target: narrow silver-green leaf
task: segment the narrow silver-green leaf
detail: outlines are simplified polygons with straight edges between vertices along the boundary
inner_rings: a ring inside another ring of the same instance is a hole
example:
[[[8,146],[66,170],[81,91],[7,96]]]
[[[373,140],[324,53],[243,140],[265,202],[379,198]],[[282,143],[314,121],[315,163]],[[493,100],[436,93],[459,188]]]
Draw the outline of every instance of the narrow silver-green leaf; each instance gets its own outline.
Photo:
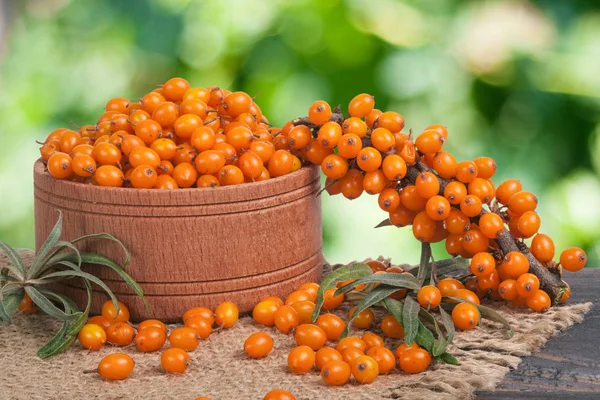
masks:
[[[80,317],[74,321],[69,329],[68,334],[71,335],[75,335],[78,333],[88,320],[91,307],[93,293],[92,290],[91,285],[86,279],[84,282],[86,287],[87,297],[87,302],[86,307],[84,311]]]
[[[448,344],[450,344],[453,340],[453,339],[455,332],[455,327],[451,317],[444,309],[440,307],[439,310],[441,318],[442,323],[446,331],[447,339],[446,339]]]
[[[431,268],[431,264],[429,262],[431,258],[432,252],[430,244],[422,241],[421,248],[421,254],[417,278],[420,284],[422,285],[426,278]]]
[[[56,301],[62,303],[65,309],[65,313],[69,314],[70,313],[79,312],[78,306],[75,303],[75,302],[66,296],[60,293],[58,293],[46,288],[39,287],[38,290],[44,295],[48,298],[52,298]]]
[[[55,335],[48,343],[38,350],[37,354],[40,358],[44,359],[60,353],[71,347],[75,341],[77,336],[75,335],[71,335],[68,333],[69,327],[69,323],[65,322],[59,331]]]
[[[420,305],[409,296],[407,296],[404,301],[403,314],[402,324],[404,328],[405,332],[405,342],[408,347],[414,342],[417,336],[420,320],[419,322],[419,317]]]
[[[32,300],[42,311],[56,319],[62,321],[66,321],[73,320],[79,316],[75,314],[67,314],[61,310],[57,307],[48,299],[35,288],[31,286],[26,286],[25,290]]]
[[[130,262],[130,253],[124,244],[120,240],[116,238],[112,235],[108,233],[100,233],[96,234],[92,234],[83,236],[73,240],[71,243],[76,243],[85,240],[89,240],[104,239],[112,241],[118,244],[122,249],[125,255],[125,260],[123,263],[123,267],[127,267]]]
[[[385,299],[392,294],[400,289],[396,287],[392,287],[381,285],[374,289],[363,298],[356,307],[353,313],[352,317],[349,318],[347,322],[346,327],[339,338],[345,338],[349,333],[350,328],[354,319],[363,311],[377,304]]]
[[[360,284],[365,284],[378,283],[396,287],[399,288],[404,288],[418,290],[420,286],[416,278],[409,274],[387,273],[389,274],[372,274],[359,279],[352,283],[344,286],[338,289],[335,294],[336,296],[349,291],[354,287]]]
[[[2,304],[4,312],[10,316],[15,312],[22,301],[23,301],[25,290],[21,287],[14,290],[7,294],[2,296]]]
[[[62,211],[56,210],[59,215],[58,219],[55,225],[49,234],[46,240],[42,245],[36,255],[35,259],[27,272],[27,277],[30,278],[35,277],[44,265],[45,260],[48,253],[55,247],[59,240],[61,236],[62,232],[62,224],[63,216]]]
[[[325,277],[322,282],[317,293],[315,310],[312,316],[313,321],[316,321],[320,313],[324,300],[324,295],[325,291],[332,288],[337,282],[353,279],[358,279],[368,275],[372,274],[372,269],[366,264],[359,263],[350,265],[339,268]]]
[[[460,365],[460,363],[452,354],[445,352],[438,358],[444,362],[444,363],[454,365]]]
[[[10,271],[20,280],[24,280],[27,273],[23,262],[21,258],[16,251],[5,242],[0,240],[0,248],[8,257],[11,264],[5,267]]]
[[[417,335],[415,341],[422,347],[431,353],[435,338],[432,333],[419,321]],[[389,298],[383,300],[384,306],[394,317],[400,324],[403,324],[403,303],[399,301]]]

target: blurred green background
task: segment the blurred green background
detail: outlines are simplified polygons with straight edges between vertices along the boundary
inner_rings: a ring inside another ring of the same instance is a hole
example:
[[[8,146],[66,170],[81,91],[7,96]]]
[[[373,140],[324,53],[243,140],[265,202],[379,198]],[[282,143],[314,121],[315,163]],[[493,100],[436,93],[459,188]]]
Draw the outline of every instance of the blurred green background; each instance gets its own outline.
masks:
[[[4,0],[0,12],[0,239],[19,247],[33,247],[33,207],[32,164],[39,155],[36,140],[42,140],[56,127],[94,123],[109,98],[120,96],[136,99],[172,76],[184,76],[194,86],[217,85],[258,95],[257,101],[272,123],[280,125],[292,117],[305,115],[309,104],[318,99],[344,105],[355,95],[365,91],[375,96],[377,108],[398,111],[407,119],[407,127],[417,131],[432,123],[446,124],[451,134],[446,146],[460,160],[489,154],[500,166],[494,182],[516,177],[540,198],[541,230],[554,238],[559,250],[570,245],[585,248],[593,265],[600,257],[600,4],[596,1],[568,1],[310,0]],[[409,229],[372,229],[384,216],[375,199],[365,194],[351,203],[341,196],[323,196],[325,256],[334,263],[384,255],[398,262],[416,262],[418,246]]]

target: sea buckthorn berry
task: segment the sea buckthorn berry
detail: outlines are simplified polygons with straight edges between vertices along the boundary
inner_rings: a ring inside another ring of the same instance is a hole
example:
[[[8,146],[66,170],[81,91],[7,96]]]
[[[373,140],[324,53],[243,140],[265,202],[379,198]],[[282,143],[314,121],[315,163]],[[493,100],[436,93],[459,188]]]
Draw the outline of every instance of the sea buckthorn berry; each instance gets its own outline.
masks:
[[[338,154],[343,157],[348,159],[356,157],[362,148],[362,142],[361,138],[357,135],[352,133],[348,133],[343,135],[338,142],[337,145]]]
[[[275,319],[274,315],[277,310],[279,306],[276,302],[268,300],[263,300],[255,305],[254,309],[252,314],[255,321],[260,324],[266,326],[273,326],[275,323]]]
[[[219,179],[221,186],[238,185],[244,183],[244,175],[241,169],[234,165],[225,165],[218,173]]]
[[[207,118],[209,114],[209,108],[207,104],[201,100],[197,99],[186,99],[180,103],[179,107],[180,115],[185,115],[189,114],[191,115],[195,115],[199,117],[203,120],[208,120]]]
[[[489,212],[482,215],[479,222],[479,227],[482,233],[486,236],[491,239],[495,239],[499,236],[497,235],[504,230],[504,222],[500,216],[491,212]]]
[[[551,238],[547,235],[538,233],[538,234],[534,236],[531,243],[530,250],[536,259],[542,263],[550,261],[554,258],[555,252],[555,247],[554,243]]]
[[[196,307],[190,309],[183,314],[182,319],[185,325],[188,319],[196,317],[200,317],[209,321],[212,326],[215,320],[215,316],[213,312],[209,309],[204,307]]]
[[[363,186],[363,182],[364,178],[360,171],[356,169],[350,169],[346,175],[340,180],[340,184],[341,192],[343,196],[350,200],[355,199],[361,196],[364,190]]]
[[[407,350],[414,349],[420,349],[421,347],[415,342],[413,342],[410,346],[406,346],[406,343],[403,343],[397,347],[394,353],[397,358],[400,358],[400,355],[407,351]]]
[[[72,162],[72,166],[73,172],[77,175],[81,177],[87,178],[92,176],[95,172],[97,167],[96,162],[92,156],[82,154],[73,157]]]
[[[177,144],[173,140],[165,138],[161,138],[156,140],[151,144],[150,149],[158,156],[159,160],[168,160],[172,159],[175,155],[178,148]],[[138,147],[144,149],[144,147],[140,146]],[[149,163],[147,162],[141,162],[144,163]]]
[[[315,125],[322,125],[328,122],[332,115],[331,108],[327,102],[320,100],[313,103],[310,107],[308,113],[308,117],[310,122]]]
[[[203,126],[203,121],[200,117],[193,114],[186,114],[178,117],[173,126],[176,136],[182,139],[189,140],[192,136],[193,132],[199,127]]]
[[[177,348],[170,348],[161,353],[161,365],[164,370],[169,373],[182,373],[186,371],[189,360],[189,354],[185,350]]]
[[[187,319],[185,323],[185,327],[192,328],[201,339],[205,339],[209,337],[212,332],[212,327],[213,321],[209,319],[202,318],[201,316],[196,316]]]
[[[418,213],[415,217],[413,221],[412,228],[414,237],[418,240],[422,242],[430,242],[434,236],[436,231],[436,221],[432,219],[428,216],[427,212],[423,211]]]
[[[442,296],[440,291],[436,286],[427,285],[418,290],[417,296],[417,300],[420,305],[428,310],[438,307],[441,302],[441,298]]]
[[[402,149],[399,154],[404,159],[407,164],[411,166],[415,164],[417,155],[416,156],[416,151],[415,146],[412,140],[408,139],[405,143]]]
[[[343,361],[339,360],[333,360],[328,363],[322,368],[321,372],[321,376],[324,382],[329,385],[338,386],[345,385],[343,384],[347,383],[351,376],[351,369],[350,365]]]
[[[346,323],[339,316],[332,314],[323,314],[318,317],[315,324],[322,329],[325,333],[328,340],[337,341],[346,327]]]
[[[78,338],[80,343],[85,349],[92,350],[99,350],[107,340],[107,336],[105,331],[101,326],[94,324],[85,324],[81,329],[78,334]]]
[[[428,199],[438,194],[440,189],[439,179],[431,172],[421,172],[416,179],[415,184],[417,192],[422,198]]]
[[[172,346],[178,348],[188,351],[192,351],[196,349],[199,343],[198,339],[198,335],[195,329],[190,327],[183,327],[181,328],[177,328],[171,332],[169,336],[169,340]]]
[[[371,261],[367,261],[366,263],[374,273],[377,272],[385,271],[386,270],[386,266],[382,261],[376,260],[369,260]]]
[[[355,359],[351,365],[352,374],[357,382],[361,384],[368,384],[374,381],[379,374],[379,369],[378,364],[375,359],[367,355],[363,355]]]
[[[50,175],[57,179],[65,179],[71,177],[73,173],[73,165],[71,156],[65,153],[61,152],[56,152],[50,156],[47,164],[47,168]]]
[[[477,166],[477,173],[479,178],[488,179],[492,177],[496,173],[497,167],[495,162],[492,158],[488,157],[479,157],[474,159],[474,162]]]
[[[307,147],[305,152],[305,156],[308,161],[315,165],[320,165],[325,158],[329,155],[334,153],[333,149],[324,147],[319,143],[318,139],[313,138],[310,143]]]
[[[249,357],[254,358],[262,358],[266,356],[273,348],[274,343],[272,337],[268,334],[264,332],[258,332],[253,334],[247,338],[244,344],[244,349],[246,353]]]
[[[570,296],[571,292],[570,287],[566,282],[562,281],[565,286],[564,288],[560,299],[559,302],[561,304],[567,301]]]
[[[385,188],[389,182],[386,178],[384,174],[380,169],[375,171],[365,173],[362,184],[365,191],[369,194],[378,194],[382,192]]]
[[[513,279],[518,279],[519,276],[528,272],[529,268],[529,262],[524,254],[517,251],[511,251],[505,255],[503,264],[503,269],[506,274]]]
[[[398,181],[405,177],[407,172],[407,167],[406,163],[403,158],[396,154],[388,154],[384,159],[382,165],[382,170],[386,178],[392,181]]]
[[[478,196],[472,195],[468,195],[463,198],[460,204],[460,209],[463,213],[469,217],[473,217],[477,216],[481,212],[482,206],[482,202]]]
[[[547,311],[551,305],[551,300],[548,294],[544,291],[540,289],[536,291],[530,296],[526,298],[527,307],[536,312],[542,313]]]
[[[525,298],[529,297],[535,293],[539,288],[540,284],[539,280],[536,275],[530,273],[526,273],[522,275],[517,279],[517,284],[516,288],[519,296]]]
[[[463,237],[463,248],[472,254],[476,254],[481,252],[485,252],[489,246],[489,240],[480,230],[471,229],[465,233]]]
[[[171,102],[166,101],[160,104],[156,107],[152,113],[152,119],[160,124],[160,126],[164,128],[173,126],[175,122],[179,116],[179,109],[177,105]]]
[[[385,345],[384,341],[382,337],[374,333],[370,332],[366,332],[362,335],[361,339],[365,342],[366,346],[366,350],[374,347],[384,347]]]
[[[319,129],[318,134],[318,139],[321,146],[328,148],[332,148],[336,147],[343,134],[340,125],[334,122],[327,122]]]
[[[293,395],[293,394],[288,391],[281,389],[274,389],[276,390],[272,390],[266,394],[263,400],[296,400],[296,399]],[[198,400],[205,400],[205,399],[195,399]],[[210,400],[211,399],[207,399],[206,400]]]
[[[421,153],[435,153],[440,152],[445,141],[445,138],[439,132],[431,130],[427,131],[427,130],[421,133],[416,139],[415,144]]]
[[[373,321],[374,317],[374,313],[371,309],[367,308],[367,309],[361,311],[352,322],[352,326],[362,329],[368,329],[371,325]],[[353,307],[348,314],[349,319],[354,317],[354,313],[357,307]]]
[[[415,186],[414,185],[410,185],[403,188],[400,193],[400,197],[401,203],[407,210],[411,211],[416,212],[424,210],[426,206],[427,200],[419,195]]]
[[[98,373],[104,378],[108,380],[123,380],[130,376],[134,369],[135,363],[133,359],[129,355],[121,353],[114,353],[103,358],[98,365]]]
[[[135,135],[141,139],[147,145],[151,145],[153,141],[160,137],[162,134],[162,128],[160,124],[152,119],[142,121],[134,127]]]
[[[523,238],[528,238],[536,234],[540,228],[541,220],[539,216],[536,212],[532,211],[526,211],[518,218],[517,227]]]
[[[448,199],[449,203],[455,205],[459,205],[463,199],[467,196],[467,188],[462,182],[453,181],[448,183],[444,189],[444,198]]]
[[[475,254],[471,260],[470,267],[470,272],[476,276],[481,277],[487,276],[495,270],[496,264],[493,256],[486,252],[482,252]]]
[[[190,85],[184,78],[175,77],[168,80],[162,87],[162,91],[163,95],[167,100],[172,101],[180,101],[183,97],[186,92],[190,89]]]
[[[496,192],[496,198],[498,202],[504,205],[508,205],[510,198],[515,194],[522,190],[522,186],[519,180],[510,179],[503,182],[497,187]]]
[[[291,305],[297,302],[302,301],[311,301],[313,300],[313,296],[309,293],[305,291],[301,290],[295,290],[297,291],[293,292],[289,295],[288,296],[285,301],[285,305]]]
[[[393,133],[400,132],[404,128],[405,122],[404,118],[399,114],[395,112],[388,112],[381,113],[377,119],[377,127],[385,128],[386,129]]]
[[[226,111],[228,115],[232,117],[236,117],[241,114],[249,112],[253,102],[252,98],[248,94],[244,92],[234,92],[224,97],[223,107]]]
[[[374,108],[374,97],[368,94],[364,93],[356,96],[350,101],[348,108],[348,114],[352,117],[359,118],[363,118],[368,116]]]
[[[513,279],[504,279],[500,284],[498,290],[499,295],[505,300],[510,301],[515,300],[519,295],[517,289],[517,281]]]
[[[293,348],[288,355],[288,367],[292,373],[297,374],[303,374],[309,372],[313,367],[315,363],[315,352],[312,348],[303,345]]]
[[[401,203],[395,210],[389,213],[389,219],[392,224],[396,226],[401,227],[406,226],[412,224],[413,220],[417,213],[406,209]]]
[[[405,332],[401,324],[397,321],[393,315],[389,314],[383,318],[380,326],[383,333],[387,336],[391,338],[398,339],[404,338]]]
[[[291,304],[291,307],[295,309],[298,315],[299,323],[302,324],[308,324],[312,323],[312,316],[316,307],[315,303],[309,300],[302,301],[298,301]]]
[[[354,347],[347,347],[341,351],[342,356],[342,360],[347,363],[350,364],[357,358],[363,355],[366,355],[364,351],[358,348]]]
[[[437,132],[443,135],[444,139],[447,139],[448,135],[448,131],[446,127],[440,124],[434,124],[429,126],[424,130],[427,131],[432,130]]]
[[[462,330],[470,330],[474,328],[479,324],[480,318],[480,313],[476,307],[476,306],[470,303],[463,302],[456,305],[452,312],[452,318],[454,325],[458,328]]]
[[[376,149],[372,147],[366,147],[361,149],[356,158],[359,168],[365,172],[369,172],[377,170],[381,166],[382,162],[382,157],[380,152]]]
[[[222,302],[215,310],[215,321],[218,326],[227,329],[232,327],[237,321],[239,317],[239,311],[237,307],[234,303],[230,302]]]
[[[337,289],[333,288],[325,291],[324,296],[323,309],[329,311],[336,309],[343,303],[345,297],[344,293],[339,295],[335,296],[334,295]]]
[[[150,326],[138,331],[138,333],[135,338],[136,346],[139,351],[146,352],[151,352],[156,351],[162,348],[166,341],[166,331],[159,327],[155,326]]]
[[[133,168],[143,165],[149,165],[154,168],[156,168],[159,166],[161,159],[158,153],[150,148],[146,147],[140,147],[132,150],[129,156],[129,162]]]
[[[441,280],[437,282],[437,287],[439,290],[441,295],[444,296],[454,297],[459,290],[464,289],[464,285],[459,281],[453,278],[446,278]]]
[[[312,138],[312,134],[310,130],[307,126],[303,125],[298,125],[291,130],[288,135],[288,143],[291,148],[296,149],[300,149],[304,148],[310,144]]]
[[[427,200],[426,207],[426,211],[428,216],[432,219],[436,221],[441,221],[446,219],[449,215],[451,208],[449,201],[444,197],[436,195]]]
[[[399,355],[398,363],[401,370],[406,373],[413,374],[419,373],[425,371],[429,366],[431,362],[431,357],[429,353],[425,350],[420,348],[408,348]]]
[[[400,153],[404,147],[404,146],[409,139],[409,135],[399,132],[395,132],[397,133],[393,133],[395,140],[395,146],[394,146],[396,153]]]
[[[262,140],[254,140],[251,145],[250,150],[256,154],[260,157],[263,163],[267,163],[275,151],[274,145],[271,142]]]
[[[263,163],[260,157],[251,151],[247,151],[240,156],[238,162],[239,169],[242,171],[244,177],[250,180],[254,180],[260,177],[263,171]]]
[[[342,126],[342,130],[344,134],[354,134],[361,138],[365,137],[367,132],[367,125],[361,118],[352,117],[343,121]]]
[[[446,251],[453,256],[460,255],[465,251],[462,245],[463,239],[463,233],[459,234],[451,234],[446,238],[445,245]]]
[[[371,128],[373,127],[375,122],[376,122],[383,112],[381,110],[377,109],[373,109],[365,119],[365,122],[368,127]]]
[[[210,175],[215,174],[221,170],[225,165],[226,161],[225,156],[223,152],[218,150],[208,150],[201,153],[196,157],[195,161],[195,165],[198,172],[202,174],[206,174]]]
[[[478,294],[473,291],[465,288],[463,289],[459,289],[453,297],[456,297],[467,301],[473,304],[480,304],[480,300]],[[478,286],[477,287],[478,292],[481,292],[482,297],[484,293],[480,290]]]
[[[285,175],[291,172],[293,165],[293,160],[292,156],[288,151],[284,150],[278,150],[273,153],[268,163],[268,171],[272,177],[277,177]]]
[[[239,114],[235,119],[236,122],[241,122],[247,126],[254,132],[257,128],[257,124],[256,117],[251,114],[247,112],[246,112]],[[270,131],[268,134],[270,138]]]
[[[130,314],[128,309],[126,305],[119,301],[117,303],[119,307],[119,311],[116,310],[114,303],[110,300],[103,303],[102,310],[102,315],[109,319],[112,322],[125,322],[129,320]]]
[[[456,171],[456,167],[457,163],[454,157],[449,152],[441,151],[436,153],[433,159],[432,164],[432,168],[437,172],[439,176],[445,179],[451,179],[455,177]]]
[[[122,171],[118,168],[114,166],[108,165],[97,167],[96,172],[93,177],[93,179],[99,186],[112,187],[122,187],[124,182],[124,175]]]
[[[346,159],[341,156],[337,154],[329,154],[323,161],[321,165],[321,169],[326,176],[333,179],[340,179],[345,176],[348,170],[348,163]]]
[[[497,270],[493,270],[489,275],[482,277],[478,277],[478,286],[481,290],[487,294],[497,291],[500,283],[499,275]]]
[[[294,336],[297,346],[307,346],[316,351],[324,346],[327,341],[327,335],[324,330],[320,327],[316,325],[312,324],[300,324],[296,329]]]
[[[390,372],[394,368],[396,363],[396,359],[394,353],[386,347],[382,346],[377,346],[369,348],[366,355],[370,356],[377,362],[379,369],[379,374],[384,375]]]
[[[469,195],[475,195],[480,199],[482,203],[487,204],[493,200],[494,196],[494,188],[492,184],[488,181],[481,178],[477,178],[468,184],[468,191]]]
[[[571,272],[575,272],[580,270],[585,267],[587,260],[587,256],[585,252],[580,248],[576,247],[566,248],[561,254],[560,257],[560,263],[562,267],[566,270]]]
[[[128,99],[120,97],[117,97],[112,99],[108,101],[105,107],[106,112],[107,111],[115,111],[119,113],[127,113],[129,112],[128,107],[130,103]]]
[[[150,92],[141,98],[140,101],[141,108],[151,115],[158,105],[164,103],[166,100],[162,95],[156,92]]]
[[[106,317],[102,316],[103,315],[100,315],[89,318],[86,324],[94,324],[100,326],[106,331],[113,322]],[[19,311],[26,312],[25,309],[30,309],[32,304],[35,306],[30,297],[26,293],[22,302],[19,306]]]
[[[320,370],[322,370],[324,366],[328,363],[332,361],[343,361],[342,356],[340,352],[335,349],[331,347],[323,347],[316,352],[315,361],[316,367]]]
[[[445,227],[450,234],[463,234],[469,230],[470,226],[470,219],[462,211],[452,208],[449,212],[445,220]]]
[[[57,143],[55,142],[52,142],[43,144],[40,150],[41,157],[44,161],[48,161],[51,156],[55,153],[59,151],[59,147]],[[77,148],[83,145],[77,145],[73,150],[73,156],[75,156],[74,150]]]
[[[81,137],[80,133],[70,130],[66,130],[62,132],[59,141],[59,146],[61,151],[65,153],[70,153],[75,147],[81,143]]]
[[[288,334],[291,330],[299,325],[299,317],[297,312],[292,306],[285,305],[278,307],[274,314],[274,323],[278,330],[284,334]]]
[[[400,204],[400,196],[397,190],[392,188],[387,188],[382,191],[379,195],[378,200],[379,207],[384,211],[391,212],[395,211]]]
[[[456,175],[456,179],[463,183],[470,183],[478,177],[478,171],[476,163],[472,161],[463,161],[457,164]]]
[[[226,137],[226,142],[232,146],[238,153],[249,149],[254,138],[252,131],[248,128],[244,126],[237,126],[225,131]]]
[[[196,169],[192,164],[185,162],[178,164],[174,169],[172,176],[175,181],[179,187],[184,188],[188,188],[194,185],[198,177],[198,173]]]
[[[106,334],[106,338],[109,343],[119,346],[124,346],[130,344],[133,340],[135,333],[134,329],[129,323],[123,322],[114,322],[105,330]]]
[[[384,128],[375,128],[371,133],[371,142],[373,146],[378,150],[382,152],[388,152],[392,150],[395,145],[395,138],[391,132]]]
[[[521,215],[528,211],[533,211],[537,208],[538,200],[536,196],[529,192],[522,191],[516,193],[512,196],[508,202],[508,206],[509,210],[516,215]]]
[[[150,189],[154,187],[157,181],[158,176],[156,170],[152,166],[148,165],[140,165],[134,169],[129,179],[131,183],[134,188],[139,188]]]
[[[341,353],[347,348],[350,347],[354,347],[360,350],[364,353],[366,349],[366,343],[361,339],[355,336],[348,336],[348,337],[341,339],[336,346],[336,350]]]

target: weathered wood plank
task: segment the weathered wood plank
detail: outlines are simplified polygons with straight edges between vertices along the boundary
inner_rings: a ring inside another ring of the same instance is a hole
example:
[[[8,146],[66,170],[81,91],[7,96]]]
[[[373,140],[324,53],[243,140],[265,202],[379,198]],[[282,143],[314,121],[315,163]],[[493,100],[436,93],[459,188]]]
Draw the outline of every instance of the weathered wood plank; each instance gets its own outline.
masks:
[[[546,399],[550,398],[571,399],[600,399],[600,307],[596,306],[600,301],[600,290],[597,285],[600,280],[600,269],[586,269],[576,273],[565,273],[564,279],[570,284],[572,291],[570,302],[594,302],[594,307],[586,316],[584,323],[575,325],[570,329],[549,340],[540,352],[525,358],[516,370],[510,372],[494,392],[483,391],[476,393],[476,399]]]

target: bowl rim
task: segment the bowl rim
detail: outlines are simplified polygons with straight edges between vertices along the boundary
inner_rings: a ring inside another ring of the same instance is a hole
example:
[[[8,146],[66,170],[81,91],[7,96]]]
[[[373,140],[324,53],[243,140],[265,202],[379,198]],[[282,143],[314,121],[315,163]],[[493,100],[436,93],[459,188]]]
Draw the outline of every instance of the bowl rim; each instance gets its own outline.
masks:
[[[315,165],[305,166],[298,170],[286,175],[262,181],[238,185],[209,188],[182,188],[174,190],[139,189],[129,188],[103,187],[66,180],[55,179],[48,173],[42,160],[38,158],[34,165],[34,189],[43,191],[60,197],[92,202],[104,202],[100,199],[109,199],[112,204],[124,204],[141,203],[147,205],[167,205],[171,204],[186,205],[193,205],[227,203],[255,200],[276,196],[309,186],[318,181],[320,186],[320,168]]]

